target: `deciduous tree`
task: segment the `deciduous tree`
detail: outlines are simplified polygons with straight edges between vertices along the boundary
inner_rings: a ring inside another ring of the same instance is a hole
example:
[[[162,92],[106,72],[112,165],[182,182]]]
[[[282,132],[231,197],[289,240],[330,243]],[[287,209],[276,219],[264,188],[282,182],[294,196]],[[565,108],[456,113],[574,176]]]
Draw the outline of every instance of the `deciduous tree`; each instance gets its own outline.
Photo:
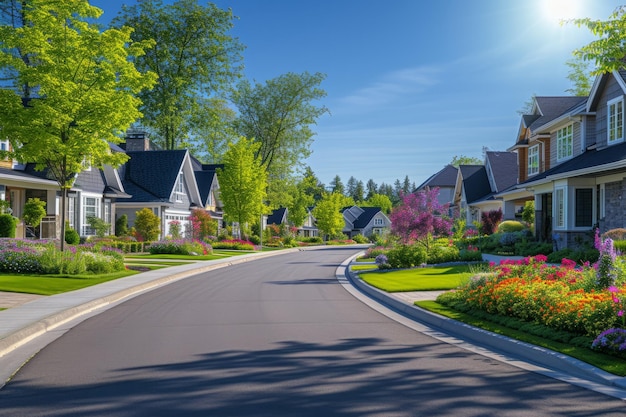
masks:
[[[87,166],[119,165],[126,160],[126,154],[111,152],[109,142],[120,143],[120,136],[141,114],[138,109],[141,102],[135,95],[155,84],[155,74],[138,72],[133,61],[142,55],[151,42],[133,42],[130,37],[132,29],[127,27],[102,31],[94,22],[103,12],[84,0],[63,0],[52,2],[44,0],[30,0],[22,2],[12,2],[13,8],[6,11],[16,19],[0,25],[0,72],[5,80],[0,91],[0,124],[3,136],[8,138],[12,146],[11,158],[36,164],[37,169],[47,168],[62,190],[62,206],[61,235],[65,234],[65,196],[78,174]]]
[[[327,193],[317,204],[312,213],[316,220],[316,224],[322,235],[332,237],[339,235],[342,231],[345,225],[345,222],[341,210],[344,206],[345,200],[345,196],[338,193]]]
[[[320,86],[326,75],[319,73],[311,74],[305,72],[300,74],[288,73],[267,81],[263,84],[257,83],[253,85],[247,80],[241,81],[231,95],[231,99],[239,113],[234,125],[238,134],[252,139],[260,144],[255,155],[267,173],[270,182],[275,178],[280,178],[293,171],[310,153],[310,147],[314,134],[310,126],[316,123],[318,118],[328,111],[326,107],[313,104],[327,94]]]
[[[612,13],[606,21],[598,20],[593,20],[589,18],[574,19],[571,22],[580,27],[586,27],[594,35],[599,38],[574,51],[574,55],[586,61],[590,61],[595,64],[595,68],[592,72],[593,75],[598,75],[626,68],[626,40],[624,36],[626,32],[626,6],[620,6]]]
[[[136,5],[123,7],[119,16],[111,24],[120,27],[124,25],[134,28],[131,39],[138,41],[150,39],[155,41],[157,46],[135,61],[138,68],[143,71],[152,71],[158,75],[158,81],[153,92],[141,94],[143,118],[141,122],[155,132],[157,141],[164,149],[176,149],[184,146],[200,132],[206,132],[214,121],[212,106],[220,103],[205,99],[224,91],[240,75],[242,44],[227,33],[232,29],[234,17],[231,10],[222,10],[212,3],[202,6],[195,0],[178,0],[165,6],[161,0],[141,0]]]
[[[385,195],[378,194],[374,194],[364,203],[368,206],[375,207],[379,207],[383,213],[388,214],[392,211],[392,203],[390,199]]]
[[[259,220],[264,210],[264,201],[266,197],[267,175],[255,155],[261,144],[242,137],[235,143],[231,144],[223,159],[224,168],[218,170],[218,176],[220,180],[220,193],[226,220],[237,222],[244,232],[247,232],[249,225]]]
[[[447,214],[448,209],[448,205],[441,205],[438,201],[439,188],[433,188],[414,193],[407,194],[402,196],[402,203],[393,209],[390,215],[390,219],[392,224],[392,232],[400,238],[403,244],[408,244],[414,242],[418,242],[424,245],[428,250],[433,236],[447,236],[451,235],[453,222]]]

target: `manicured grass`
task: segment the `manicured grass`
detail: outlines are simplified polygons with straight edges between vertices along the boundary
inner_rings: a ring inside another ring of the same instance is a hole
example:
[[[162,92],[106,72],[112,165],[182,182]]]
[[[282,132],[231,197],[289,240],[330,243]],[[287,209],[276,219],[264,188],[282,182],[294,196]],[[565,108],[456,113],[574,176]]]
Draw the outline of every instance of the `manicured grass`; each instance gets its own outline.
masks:
[[[375,270],[378,268],[377,265],[373,264],[365,264],[361,265],[355,264],[357,265],[353,264],[349,268],[353,271],[370,271]]]
[[[429,290],[446,290],[456,288],[460,285],[465,282],[474,274],[472,266],[464,265],[457,265],[453,266],[447,266],[416,268],[393,271],[365,272],[359,275],[361,279],[371,285],[387,292],[424,291]]]
[[[202,261],[222,259],[227,255],[213,253],[215,254],[203,255],[183,255],[161,254],[157,254],[153,255],[149,254],[141,255],[126,256],[125,259],[131,260],[154,259],[164,259],[183,260]],[[227,256],[233,256],[232,254]]]
[[[521,341],[562,353],[590,364],[607,372],[620,376],[626,376],[626,361],[619,358],[586,348],[574,346],[527,333],[519,330],[513,329],[497,323],[465,313],[460,312],[453,310],[434,301],[417,301],[416,305],[437,314],[454,319],[458,321]]]
[[[0,291],[48,295],[63,293],[95,285],[138,273],[137,271],[127,270],[112,273],[99,275],[57,275],[53,274],[47,275],[32,275],[4,274],[0,275]]]

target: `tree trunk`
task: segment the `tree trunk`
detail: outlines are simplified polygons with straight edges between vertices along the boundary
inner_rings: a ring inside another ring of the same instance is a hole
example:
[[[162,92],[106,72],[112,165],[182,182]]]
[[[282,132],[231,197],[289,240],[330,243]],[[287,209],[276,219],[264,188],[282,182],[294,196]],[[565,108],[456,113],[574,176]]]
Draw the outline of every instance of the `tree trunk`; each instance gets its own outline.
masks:
[[[66,220],[66,212],[67,192],[67,188],[63,187],[61,189],[61,244],[60,246],[62,252],[65,248],[65,242]]]

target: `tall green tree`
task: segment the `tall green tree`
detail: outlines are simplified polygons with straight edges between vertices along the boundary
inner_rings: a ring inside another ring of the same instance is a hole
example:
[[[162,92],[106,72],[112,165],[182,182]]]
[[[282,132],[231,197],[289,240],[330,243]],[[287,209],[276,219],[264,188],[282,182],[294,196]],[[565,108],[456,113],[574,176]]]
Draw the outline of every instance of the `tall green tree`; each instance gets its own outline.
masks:
[[[5,12],[13,16],[12,20],[3,19],[0,29],[0,72],[5,80],[0,91],[0,124],[3,134],[11,143],[13,151],[10,156],[18,160],[36,163],[37,170],[47,168],[62,190],[61,235],[65,234],[65,206],[67,190],[72,186],[76,177],[86,166],[119,165],[127,159],[125,154],[111,152],[109,142],[119,143],[121,133],[142,115],[138,109],[142,101],[136,95],[150,88],[156,80],[154,73],[138,71],[133,62],[142,55],[151,42],[133,42],[130,37],[132,29],[127,27],[102,31],[94,22],[103,11],[90,5],[87,0],[29,0],[21,2],[12,2]]]
[[[266,197],[267,175],[255,155],[260,145],[242,136],[237,142],[231,144],[223,157],[224,169],[218,169],[218,176],[220,180],[220,193],[226,220],[233,222],[237,222],[242,231],[247,234],[250,225],[258,221],[264,210],[264,201]]]
[[[270,182],[275,178],[284,177],[286,173],[292,173],[311,152],[310,147],[315,134],[311,128],[324,113],[328,112],[327,107],[315,105],[315,102],[325,97],[326,92],[319,86],[326,76],[320,73],[311,74],[305,72],[301,74],[288,73],[267,81],[264,85],[256,82],[253,86],[248,80],[241,81],[229,97],[238,111],[238,117],[234,123],[235,129],[239,135],[251,138],[260,144],[255,156],[268,173]]]
[[[345,195],[346,190],[344,185],[339,175],[336,175],[330,183],[331,191],[333,193],[341,194]]]
[[[240,76],[243,46],[228,33],[233,27],[234,17],[231,10],[222,10],[212,3],[202,6],[195,0],[178,0],[170,4],[164,4],[159,0],[142,0],[132,6],[123,6],[120,15],[111,22],[116,27],[127,26],[134,28],[132,35],[134,41],[155,40],[157,46],[135,61],[138,68],[143,71],[152,71],[158,75],[158,81],[153,91],[141,94],[143,118],[142,123],[154,132],[156,142],[166,149],[185,147],[201,133],[210,129],[215,120],[211,115],[216,111],[212,107],[220,103],[206,99],[220,94]]]
[[[309,208],[315,203],[314,197],[306,192],[306,184],[304,181],[300,181],[296,186],[293,195],[292,203],[288,206],[289,220],[293,225],[299,227],[303,225],[307,218]]]
[[[366,185],[366,191],[367,191],[366,195],[366,199],[370,199],[375,194],[377,194],[378,188],[378,187],[376,183],[373,179],[369,179]]]
[[[598,75],[626,68],[626,38],[624,35],[626,32],[626,6],[619,6],[605,21],[599,20],[593,20],[589,18],[574,19],[571,22],[580,27],[586,27],[594,35],[599,38],[574,51],[574,56],[585,61],[590,61],[595,64],[595,68],[592,72],[592,75]]]
[[[325,186],[317,177],[313,171],[310,166],[307,166],[304,171],[302,180],[301,185],[305,193],[313,197],[314,201],[318,201],[321,200],[325,192]]]
[[[312,213],[316,220],[316,223],[318,228],[324,237],[328,236],[331,238],[340,234],[345,226],[345,222],[341,210],[344,206],[345,200],[345,196],[338,193],[327,193],[316,205]]]
[[[368,206],[373,207],[380,207],[382,211],[386,214],[390,213],[393,207],[392,203],[388,196],[380,194],[374,194],[364,203]]]

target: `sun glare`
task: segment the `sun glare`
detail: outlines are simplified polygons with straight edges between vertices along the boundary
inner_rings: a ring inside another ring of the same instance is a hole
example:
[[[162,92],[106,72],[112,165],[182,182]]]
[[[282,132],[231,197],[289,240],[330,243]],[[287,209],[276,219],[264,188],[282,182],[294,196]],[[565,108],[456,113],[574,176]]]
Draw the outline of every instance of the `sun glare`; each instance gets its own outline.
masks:
[[[539,0],[541,5],[542,14],[545,19],[550,21],[557,22],[557,23],[563,20],[585,17],[581,14],[584,9],[583,4],[583,0]]]

